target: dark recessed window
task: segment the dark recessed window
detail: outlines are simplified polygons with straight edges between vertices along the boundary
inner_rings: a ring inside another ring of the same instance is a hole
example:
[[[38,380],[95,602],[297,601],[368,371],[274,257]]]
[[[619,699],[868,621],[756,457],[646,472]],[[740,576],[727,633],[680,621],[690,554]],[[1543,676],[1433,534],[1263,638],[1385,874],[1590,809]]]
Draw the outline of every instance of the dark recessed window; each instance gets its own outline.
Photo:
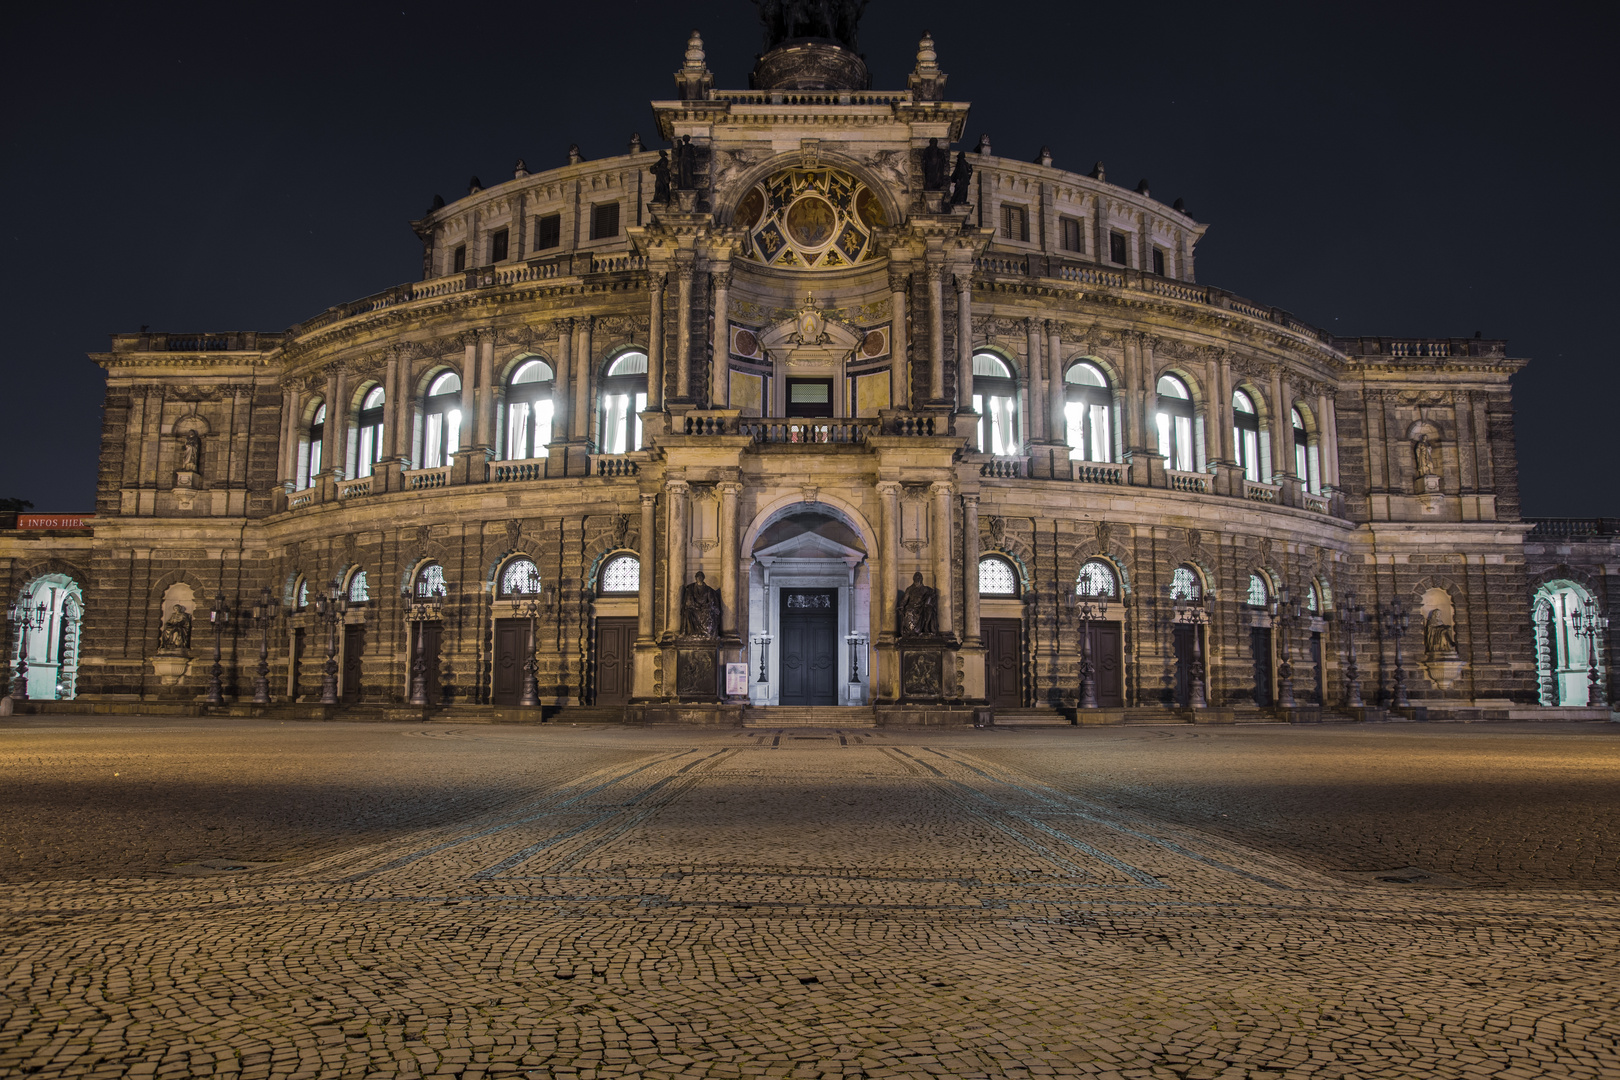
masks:
[[[493,233],[491,239],[491,248],[490,263],[503,261],[508,257],[509,235],[509,229],[500,229]]]
[[[1128,262],[1127,242],[1125,234],[1118,232],[1110,232],[1110,260],[1114,263],[1125,266]]]
[[[560,214],[551,214],[538,217],[536,221],[536,237],[535,248],[539,250],[560,247]]]
[[[1162,249],[1155,248],[1152,253],[1152,267],[1154,275],[1164,276],[1166,264],[1165,254]]]
[[[1029,241],[1029,228],[1027,211],[1024,207],[1004,204],[1002,208],[1002,223],[1001,236],[1005,239]]]
[[[614,237],[619,234],[619,204],[615,202],[595,205],[591,209],[591,240]]]
[[[453,258],[453,268],[454,272],[460,272],[466,270],[466,249],[465,245],[459,245],[454,249]]]
[[[1083,246],[1080,220],[1072,218],[1061,218],[1060,222],[1061,230],[1061,243],[1063,250],[1075,252],[1083,252]]]

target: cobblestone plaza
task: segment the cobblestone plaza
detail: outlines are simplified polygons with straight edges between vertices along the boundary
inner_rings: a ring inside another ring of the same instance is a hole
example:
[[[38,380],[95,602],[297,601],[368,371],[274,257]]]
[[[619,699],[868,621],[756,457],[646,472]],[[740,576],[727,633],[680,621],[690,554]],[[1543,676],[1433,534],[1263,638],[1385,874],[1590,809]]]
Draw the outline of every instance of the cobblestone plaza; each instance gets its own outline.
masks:
[[[608,1076],[1599,1077],[1620,1075],[1615,997],[1620,729],[1608,724],[1139,726],[1024,730],[529,726],[19,717],[0,732],[0,904],[4,904],[0,1076]]]

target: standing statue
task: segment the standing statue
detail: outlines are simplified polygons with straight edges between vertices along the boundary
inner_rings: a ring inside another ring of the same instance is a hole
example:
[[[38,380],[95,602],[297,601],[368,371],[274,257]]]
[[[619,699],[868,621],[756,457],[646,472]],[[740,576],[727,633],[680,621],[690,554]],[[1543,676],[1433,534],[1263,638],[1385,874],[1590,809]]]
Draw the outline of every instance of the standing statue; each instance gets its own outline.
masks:
[[[653,163],[648,170],[655,178],[655,187],[654,202],[667,204],[671,198],[671,186],[670,182],[671,168],[667,151],[660,150],[658,160]]]
[[[675,168],[675,187],[681,190],[693,190],[696,185],[696,148],[692,146],[690,135],[683,135],[675,146],[674,164]]]
[[[915,637],[938,633],[937,590],[924,584],[922,574],[915,571],[912,584],[902,594],[899,610],[900,633],[902,637]]]
[[[950,166],[949,154],[947,149],[940,147],[938,138],[930,138],[928,146],[921,151],[921,161],[923,176],[923,187],[925,191],[944,191],[948,189],[949,181],[948,171]]]
[[[694,576],[694,581],[684,586],[682,594],[681,617],[681,633],[685,636],[713,639],[720,636],[720,595],[718,591],[706,585],[704,572],[698,571]]]
[[[159,649],[166,651],[183,652],[189,649],[191,640],[192,618],[186,607],[178,604],[160,629],[159,640]]]
[[[1455,630],[1453,626],[1445,622],[1443,614],[1439,608],[1431,610],[1425,622],[1423,630],[1426,655],[1432,656],[1448,656],[1457,654]]]
[[[183,439],[180,451],[180,471],[187,472],[200,472],[202,447],[199,435],[194,431],[188,431]]]
[[[1435,460],[1435,449],[1427,433],[1423,433],[1414,444],[1414,454],[1419,476],[1438,476]]]
[[[971,164],[967,160],[965,152],[958,152],[955,167],[951,175],[951,180],[953,188],[949,204],[953,206],[965,205],[968,201],[970,190],[970,182],[973,169]]]

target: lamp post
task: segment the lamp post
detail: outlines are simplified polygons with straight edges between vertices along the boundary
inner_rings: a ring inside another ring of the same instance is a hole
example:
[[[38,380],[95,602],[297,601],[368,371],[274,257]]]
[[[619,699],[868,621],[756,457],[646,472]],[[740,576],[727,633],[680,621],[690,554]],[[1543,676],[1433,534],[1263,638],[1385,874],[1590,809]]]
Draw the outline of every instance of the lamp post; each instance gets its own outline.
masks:
[[[280,614],[279,601],[272,597],[269,587],[265,587],[258,602],[251,610],[252,625],[262,630],[262,636],[253,699],[253,704],[269,704],[269,682],[268,645],[271,628]]]
[[[1105,598],[1088,596],[1075,592],[1067,594],[1067,603],[1073,616],[1084,625],[1082,640],[1082,655],[1079,667],[1080,684],[1080,708],[1092,709],[1099,708],[1092,647],[1093,623],[1106,618],[1108,603]]]
[[[346,612],[348,605],[347,597],[343,594],[340,581],[334,577],[326,596],[317,596],[315,602],[317,616],[328,624],[328,637],[327,658],[324,668],[321,705],[338,704],[337,627]]]
[[[517,616],[529,620],[528,642],[525,652],[523,683],[518,704],[522,707],[535,707],[539,706],[538,693],[536,648],[537,644],[537,619],[542,609],[542,600],[540,595],[532,595],[531,598],[515,605],[513,610]]]
[[[30,700],[27,685],[27,660],[28,636],[30,631],[44,628],[48,614],[48,608],[44,601],[30,607],[25,600],[8,606],[7,617],[17,629],[19,644],[12,695],[15,700],[23,701]]]
[[[1277,601],[1272,603],[1272,613],[1277,630],[1279,659],[1278,670],[1279,694],[1278,703],[1281,708],[1294,708],[1297,704],[1292,683],[1293,667],[1289,658],[1289,640],[1291,627],[1302,615],[1301,606],[1296,602],[1291,603],[1289,587],[1285,583],[1279,588]]]
[[[1210,621],[1203,590],[1198,588],[1196,597],[1178,597],[1172,584],[1171,597],[1174,610],[1173,622],[1192,625],[1193,654],[1189,666],[1189,706],[1195,709],[1207,707],[1207,702],[1202,644],[1204,629]]]
[[[758,674],[756,682],[761,684],[769,682],[767,673],[768,659],[768,651],[772,638],[768,633],[754,636],[751,640],[760,647],[760,656]]]
[[[409,631],[413,643],[411,668],[412,680],[408,704],[423,706],[428,705],[426,660],[422,645],[422,624],[440,617],[446,589],[441,585],[435,590],[414,597],[409,586],[401,589],[402,602],[406,605],[406,624],[414,624],[414,629]]]
[[[1410,616],[1397,599],[1390,608],[1382,611],[1381,622],[1386,636],[1393,636],[1395,645],[1394,662],[1394,683],[1392,704],[1398,708],[1409,707],[1410,703],[1407,696],[1406,685],[1406,674],[1404,669],[1402,648],[1404,633],[1409,629]]]
[[[859,671],[859,648],[866,640],[864,636],[858,633],[851,633],[845,637],[850,647],[850,662],[849,666],[850,672],[848,682],[853,685],[861,682]]]
[[[1345,703],[1347,707],[1363,707],[1364,703],[1359,689],[1360,673],[1356,660],[1356,629],[1366,622],[1366,609],[1356,602],[1354,591],[1348,591],[1345,597],[1345,603],[1339,607],[1339,617],[1343,631],[1347,657],[1345,672],[1346,686]]]
[[[1606,689],[1598,671],[1598,651],[1600,643],[1609,625],[1609,618],[1600,615],[1595,604],[1587,604],[1576,618],[1577,630],[1587,640],[1589,661],[1588,678],[1589,687],[1588,706],[1603,706],[1607,704]]]
[[[209,705],[224,705],[222,690],[221,640],[223,631],[230,621],[231,611],[222,590],[217,595],[209,615],[213,631],[213,658],[208,691],[204,701]]]

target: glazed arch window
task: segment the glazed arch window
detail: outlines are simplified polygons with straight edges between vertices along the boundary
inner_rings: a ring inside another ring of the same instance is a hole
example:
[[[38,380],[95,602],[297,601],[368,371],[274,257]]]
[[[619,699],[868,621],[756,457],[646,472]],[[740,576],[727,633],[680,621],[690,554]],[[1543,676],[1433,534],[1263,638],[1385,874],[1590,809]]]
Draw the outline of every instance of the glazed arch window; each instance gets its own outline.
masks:
[[[1158,431],[1159,452],[1165,456],[1167,468],[1178,471],[1195,471],[1197,467],[1194,455],[1194,411],[1190,392],[1186,384],[1176,376],[1164,374],[1157,382],[1156,422]]]
[[[1012,566],[1006,559],[995,556],[987,556],[980,559],[978,575],[978,588],[981,596],[1002,596],[1013,597],[1018,595],[1018,577]]]
[[[521,363],[508,382],[505,403],[506,423],[505,460],[519,460],[548,456],[548,445],[552,437],[554,373],[549,364],[536,358]]]
[[[1112,390],[1104,373],[1095,365],[1085,360],[1071,366],[1064,375],[1066,437],[1071,459],[1101,462],[1113,462]]]
[[[424,401],[424,468],[440,468],[450,464],[452,456],[459,450],[462,419],[461,408],[461,381],[454,372],[447,372],[436,377],[430,385]]]
[[[1155,247],[1152,252],[1152,272],[1158,276],[1165,276],[1166,272],[1166,259],[1164,249]]]
[[[322,403],[316,407],[309,425],[300,440],[297,487],[303,489],[312,486],[315,478],[321,470],[326,414],[326,405]]]
[[[301,577],[295,585],[295,610],[303,611],[309,607],[309,585],[307,579]]]
[[[610,454],[627,453],[641,448],[643,435],[640,413],[646,410],[648,362],[645,352],[633,351],[620,354],[609,365],[602,383],[599,418],[599,452]]]
[[[528,558],[516,558],[507,563],[501,574],[500,585],[500,594],[507,597],[536,595],[541,592],[542,585],[540,573],[536,564]]]
[[[1303,418],[1298,408],[1291,409],[1291,418],[1294,455],[1294,474],[1297,478],[1308,481],[1310,473],[1308,462],[1308,437]]]
[[[443,596],[447,593],[443,568],[439,563],[429,563],[418,569],[412,595],[420,599],[432,596]]]
[[[1244,390],[1235,390],[1232,401],[1234,418],[1234,444],[1237,461],[1247,479],[1253,482],[1261,482],[1258,414],[1252,398]]]
[[[1320,614],[1320,601],[1316,585],[1313,583],[1309,585],[1305,604],[1306,610],[1314,614]]]
[[[1022,440],[1020,436],[1018,408],[1019,394],[1017,381],[1007,363],[994,353],[983,352],[973,355],[972,366],[974,380],[972,405],[980,417],[977,426],[977,444],[980,452],[1001,455],[1015,455],[1021,452]]]
[[[347,589],[347,596],[350,603],[365,603],[370,601],[367,571],[363,569],[356,569],[349,578]]]
[[[357,449],[355,477],[371,476],[383,449],[385,391],[381,386],[374,386],[363,398],[357,419]]]
[[[1260,574],[1250,574],[1249,579],[1246,603],[1250,608],[1264,609],[1269,606],[1270,592],[1265,580]]]
[[[632,554],[621,554],[611,558],[603,568],[601,576],[599,592],[605,595],[621,595],[639,592],[641,567],[639,557]]]
[[[1076,593],[1082,596],[1109,599],[1116,598],[1119,593],[1118,580],[1113,568],[1107,561],[1100,559],[1091,559],[1084,563],[1080,569],[1076,585]]]
[[[1203,589],[1200,577],[1194,569],[1185,565],[1174,568],[1171,586],[1171,599],[1196,602],[1202,599]]]

